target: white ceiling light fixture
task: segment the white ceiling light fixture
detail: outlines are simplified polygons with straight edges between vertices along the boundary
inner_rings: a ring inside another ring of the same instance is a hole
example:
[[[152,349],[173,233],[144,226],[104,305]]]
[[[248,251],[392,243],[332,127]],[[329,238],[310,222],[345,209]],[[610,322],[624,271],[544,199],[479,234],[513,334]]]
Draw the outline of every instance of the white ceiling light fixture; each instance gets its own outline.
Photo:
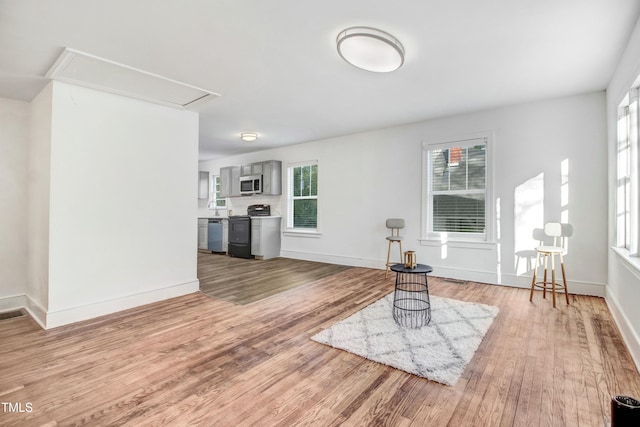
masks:
[[[402,66],[404,62],[405,51],[400,41],[390,34],[374,28],[368,27],[351,27],[339,33],[336,40],[338,52],[343,59],[354,66],[368,71],[377,72],[390,72],[395,70]]]
[[[243,141],[250,142],[256,141],[258,137],[257,133],[253,132],[244,132],[240,134],[240,136]]]

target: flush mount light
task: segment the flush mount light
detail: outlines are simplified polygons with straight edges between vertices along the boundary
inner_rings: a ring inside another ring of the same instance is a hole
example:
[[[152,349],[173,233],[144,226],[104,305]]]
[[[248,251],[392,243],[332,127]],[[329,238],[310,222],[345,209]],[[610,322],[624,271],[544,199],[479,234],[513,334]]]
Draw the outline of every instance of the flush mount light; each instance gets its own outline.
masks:
[[[253,132],[244,132],[240,134],[240,136],[243,141],[250,142],[257,140],[258,136],[257,133]]]
[[[359,68],[374,72],[390,72],[399,68],[404,63],[404,49],[401,43],[393,36],[383,31],[374,28],[366,27],[351,27],[339,33],[336,40],[338,52],[343,59],[349,63]]]

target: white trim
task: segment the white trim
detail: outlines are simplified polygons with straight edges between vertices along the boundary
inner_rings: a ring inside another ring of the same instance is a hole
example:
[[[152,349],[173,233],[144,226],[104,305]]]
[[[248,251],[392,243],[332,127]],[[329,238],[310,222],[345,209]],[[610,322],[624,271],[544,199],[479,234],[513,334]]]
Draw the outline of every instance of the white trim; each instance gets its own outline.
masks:
[[[640,371],[640,336],[637,331],[635,331],[631,323],[621,309],[617,301],[613,295],[607,292],[605,297],[605,301],[622,337],[638,371]]]
[[[21,295],[10,297],[0,298],[0,312],[15,310],[24,308],[37,323],[44,329],[49,329],[80,321],[85,320],[167,299],[189,294],[199,291],[199,280],[194,281],[155,290],[85,305],[56,311],[48,311],[26,295]]]
[[[378,269],[384,269],[384,264],[387,260],[382,260],[348,256],[344,256],[322,253],[317,253],[301,251],[281,250],[281,257],[302,260],[328,263],[356,267],[360,267]]]
[[[438,247],[446,246],[454,248],[476,249],[483,250],[495,250],[497,243],[483,240],[479,240],[475,241],[467,239],[456,240],[452,239],[445,240],[435,239],[419,239],[420,244],[421,246]]]
[[[310,160],[308,161],[286,163],[285,168],[286,183],[285,190],[285,213],[284,217],[285,235],[296,236],[300,235],[309,237],[315,234],[316,235],[320,236],[321,217],[320,206],[320,182],[319,178],[320,174],[320,169],[318,160]],[[317,200],[316,224],[316,228],[311,228],[307,229],[303,228],[295,228],[291,226],[293,221],[293,201],[291,181],[292,179],[293,168],[317,165],[318,175],[318,180],[316,184],[317,191],[315,196],[307,196],[308,199]]]
[[[46,311],[32,299],[25,295],[18,295],[15,296],[0,298],[0,312],[4,312],[23,309],[27,311],[31,318],[45,330],[45,323]]]
[[[504,286],[526,289],[530,289],[532,277],[528,275],[519,276],[510,274],[501,274],[499,281],[497,272],[455,268],[437,265],[430,262],[429,264],[433,267],[433,276],[483,283],[491,285]],[[281,257],[351,266],[385,270],[386,259],[375,259],[300,251],[281,250]],[[604,297],[606,290],[605,284],[570,280],[567,284],[570,294],[577,294]]]
[[[26,306],[26,295],[17,295],[13,296],[0,298],[0,313],[12,311],[17,310]]]
[[[318,238],[322,237],[322,233],[320,233],[316,231],[303,231],[300,229],[285,229],[287,230],[283,231],[283,235],[291,237],[299,237],[314,238]]]
[[[50,329],[68,324],[101,316],[167,299],[189,294],[194,293],[199,291],[199,280],[188,282],[150,291],[104,301],[94,302],[96,303],[61,310],[53,312],[51,311],[47,312],[46,321],[46,329]]]
[[[422,140],[422,180],[421,187],[422,193],[421,210],[421,241],[438,240],[442,234],[430,232],[431,226],[431,202],[429,184],[431,176],[430,152],[435,149],[440,149],[463,145],[468,146],[474,141],[483,142],[486,147],[485,190],[485,234],[470,236],[459,240],[472,240],[491,242],[495,239],[494,221],[496,216],[495,211],[495,206],[493,201],[494,173],[493,154],[495,142],[495,133],[492,129],[468,134],[449,137],[449,138],[430,141]]]
[[[33,319],[38,323],[41,328],[46,329],[46,310],[37,303],[27,296],[26,299],[26,304],[25,308]]]
[[[631,256],[630,253],[627,249],[611,246],[610,250],[614,253],[621,263],[624,266],[640,281],[640,257]]]

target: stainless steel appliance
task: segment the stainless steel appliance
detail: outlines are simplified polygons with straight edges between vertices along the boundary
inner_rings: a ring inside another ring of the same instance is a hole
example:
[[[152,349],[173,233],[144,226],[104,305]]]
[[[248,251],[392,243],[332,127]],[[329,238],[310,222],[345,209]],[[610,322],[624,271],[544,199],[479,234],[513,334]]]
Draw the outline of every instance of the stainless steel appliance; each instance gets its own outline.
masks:
[[[262,193],[262,175],[254,175],[250,176],[246,176],[240,177],[240,195],[249,195]]]
[[[221,219],[214,219],[210,218],[208,221],[208,250],[212,252],[223,252],[223,224]]]
[[[233,216],[229,217],[228,240],[228,256],[251,259],[251,218],[248,216]]]

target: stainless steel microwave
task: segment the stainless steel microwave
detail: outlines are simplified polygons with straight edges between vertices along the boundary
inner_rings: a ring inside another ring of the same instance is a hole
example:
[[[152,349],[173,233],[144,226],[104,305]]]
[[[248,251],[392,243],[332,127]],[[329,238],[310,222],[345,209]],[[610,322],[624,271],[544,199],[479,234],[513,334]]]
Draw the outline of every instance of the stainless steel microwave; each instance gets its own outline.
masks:
[[[240,195],[248,195],[262,193],[262,175],[255,175],[251,176],[244,176],[240,178]]]

